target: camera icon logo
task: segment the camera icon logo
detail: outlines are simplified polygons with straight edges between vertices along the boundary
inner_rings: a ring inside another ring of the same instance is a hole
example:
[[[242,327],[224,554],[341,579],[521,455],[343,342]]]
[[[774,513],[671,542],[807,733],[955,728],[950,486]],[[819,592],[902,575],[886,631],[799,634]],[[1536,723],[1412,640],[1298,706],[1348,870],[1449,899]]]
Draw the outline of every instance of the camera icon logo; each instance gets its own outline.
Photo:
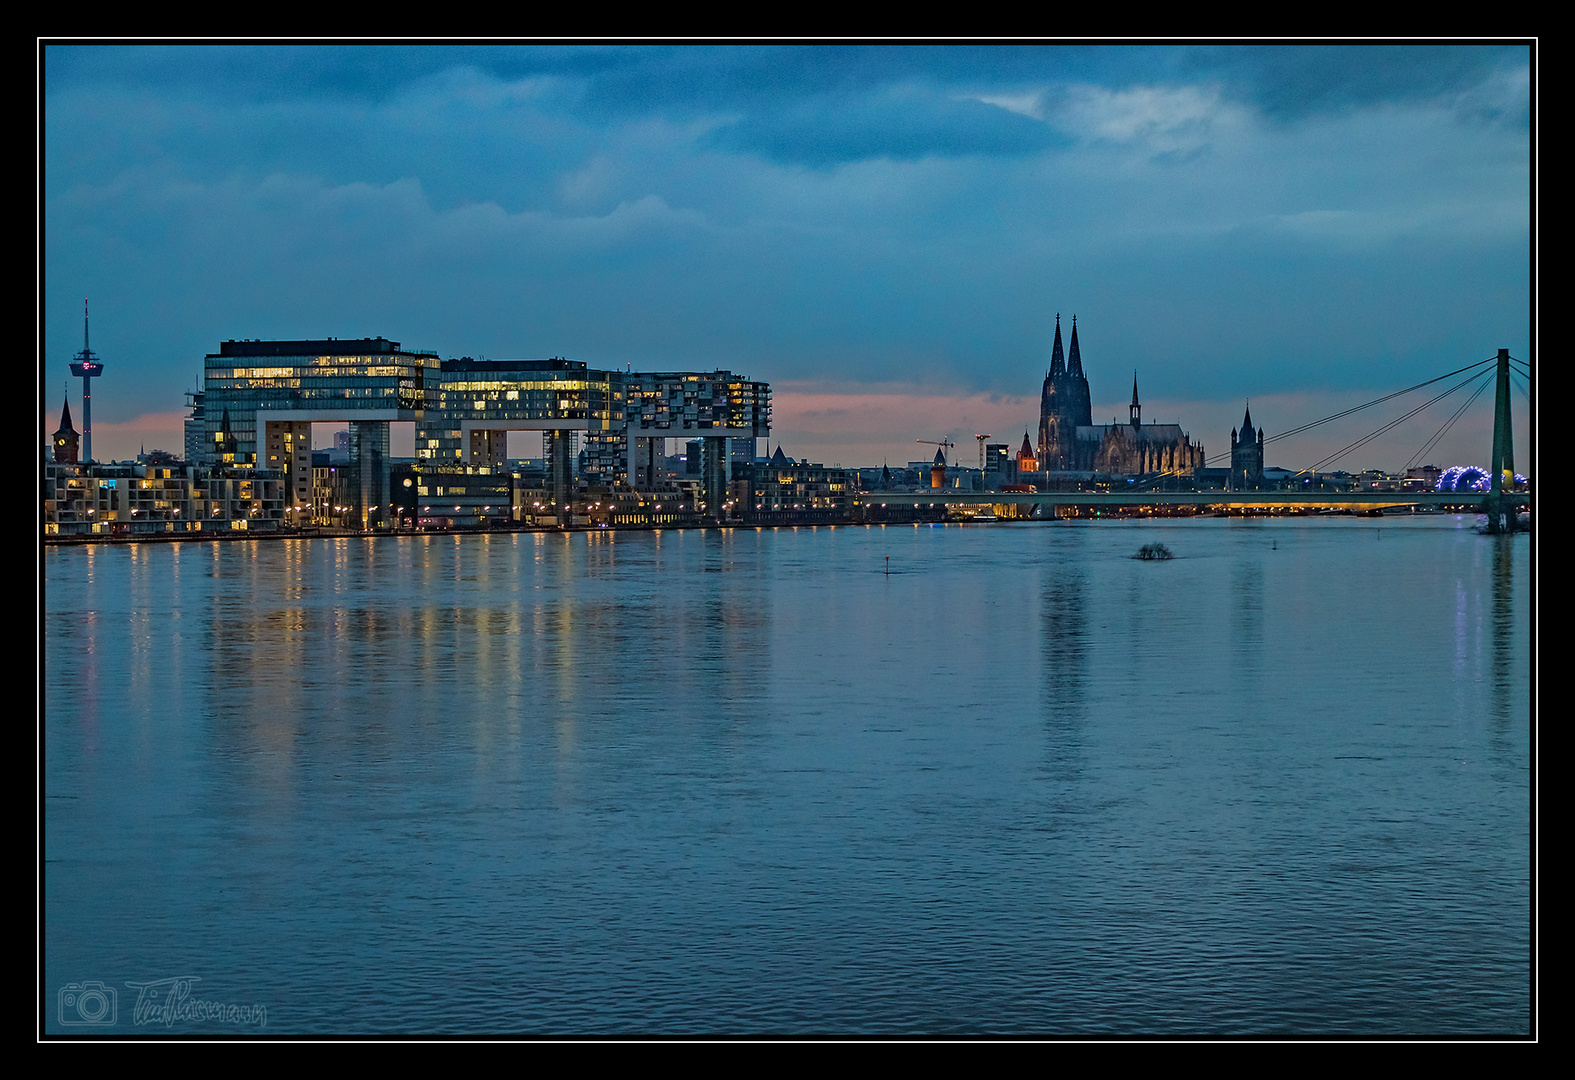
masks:
[[[61,988],[57,998],[59,1024],[64,1025],[115,1025],[117,1016],[117,996],[115,990],[98,981],[89,980],[81,983],[71,983]]]

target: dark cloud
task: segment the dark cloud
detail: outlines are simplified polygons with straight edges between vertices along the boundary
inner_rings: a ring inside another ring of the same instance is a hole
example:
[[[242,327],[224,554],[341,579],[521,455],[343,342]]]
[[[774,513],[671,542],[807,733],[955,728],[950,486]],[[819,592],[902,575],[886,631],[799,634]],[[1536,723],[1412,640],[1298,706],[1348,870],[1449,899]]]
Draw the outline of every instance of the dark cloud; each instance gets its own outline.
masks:
[[[1267,46],[1230,46],[1190,50],[1186,55],[1185,68],[1193,74],[1217,75],[1236,95],[1270,118],[1287,121],[1374,105],[1476,97],[1480,88],[1508,69],[1529,65],[1529,45],[1511,45],[1415,44],[1344,44]],[[1525,116],[1525,107],[1508,106],[1509,119]],[[1529,108],[1529,93],[1523,104]]]
[[[93,82],[169,90],[193,89],[209,97],[268,99],[333,96],[378,100],[445,71],[468,67],[502,80],[548,76],[576,83],[575,106],[601,115],[702,114],[741,108],[780,108],[803,98],[859,94],[901,84],[924,83],[940,90],[1029,86],[1088,81],[1112,87],[1211,77],[1225,80],[1269,116],[1292,117],[1388,101],[1410,101],[1467,93],[1503,69],[1530,63],[1529,44],[1380,44],[1165,46],[1029,44],[958,46],[905,45],[637,46],[304,44],[50,45],[44,47],[46,91]]]
[[[847,97],[899,85],[924,84],[935,88],[1034,84],[1063,79],[1098,68],[1099,53],[1087,49],[1046,46],[935,47],[931,46],[830,46],[826,45],[722,48],[649,48],[626,53],[589,78],[582,104],[613,114],[652,110],[692,110],[708,113],[735,108],[781,109],[806,98]]]
[[[850,46],[846,45],[710,46],[262,45],[46,46],[45,87],[51,94],[91,86],[136,88],[138,92],[193,97],[208,103],[357,102],[379,104],[464,70],[497,82],[544,79],[533,109],[590,127],[647,118],[675,121],[728,118],[707,145],[818,168],[843,161],[1033,153],[1057,144],[1031,120],[958,99],[1096,85],[1109,90],[1208,81],[1272,120],[1287,122],[1388,102],[1450,99],[1465,116],[1523,121],[1529,110],[1529,90],[1497,85],[1506,72],[1529,64],[1528,45],[1399,44],[1170,47],[1111,45]]]
[[[456,69],[473,68],[506,80],[547,74],[583,80],[633,60],[622,49],[554,47],[291,44],[254,43],[238,45],[115,45],[109,46],[47,45],[44,50],[45,91],[54,92],[86,85],[121,86],[179,94],[196,93],[208,100],[259,102],[330,98],[381,102],[415,84]]]

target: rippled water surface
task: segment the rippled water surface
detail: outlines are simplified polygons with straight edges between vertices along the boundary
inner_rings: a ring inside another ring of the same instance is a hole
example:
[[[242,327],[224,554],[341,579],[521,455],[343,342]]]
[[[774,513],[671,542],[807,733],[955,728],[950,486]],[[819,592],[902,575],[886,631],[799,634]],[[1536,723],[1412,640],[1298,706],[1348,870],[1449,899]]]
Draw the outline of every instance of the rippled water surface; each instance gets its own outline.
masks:
[[[137,545],[45,549],[43,736],[43,1026],[54,1032],[209,1033],[1311,1034],[1512,1035],[1531,1029],[1530,541],[1476,536],[1468,518],[1421,517],[514,535]],[[1130,557],[1155,540],[1178,556],[1160,564]]]

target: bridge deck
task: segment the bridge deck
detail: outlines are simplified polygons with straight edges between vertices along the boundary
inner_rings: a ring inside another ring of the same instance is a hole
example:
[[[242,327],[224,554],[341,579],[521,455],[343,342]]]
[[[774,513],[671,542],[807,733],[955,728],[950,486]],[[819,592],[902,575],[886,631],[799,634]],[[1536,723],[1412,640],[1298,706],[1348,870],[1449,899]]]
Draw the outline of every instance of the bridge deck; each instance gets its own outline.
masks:
[[[873,492],[861,494],[863,504],[983,506],[987,505],[1121,507],[1152,506],[1179,506],[1279,510],[1302,509],[1377,509],[1411,507],[1479,513],[1487,493],[1371,491],[1350,492],[1242,491],[1149,492],[978,492],[949,489],[934,489],[920,492]],[[1529,506],[1531,493],[1506,493],[1506,497]]]

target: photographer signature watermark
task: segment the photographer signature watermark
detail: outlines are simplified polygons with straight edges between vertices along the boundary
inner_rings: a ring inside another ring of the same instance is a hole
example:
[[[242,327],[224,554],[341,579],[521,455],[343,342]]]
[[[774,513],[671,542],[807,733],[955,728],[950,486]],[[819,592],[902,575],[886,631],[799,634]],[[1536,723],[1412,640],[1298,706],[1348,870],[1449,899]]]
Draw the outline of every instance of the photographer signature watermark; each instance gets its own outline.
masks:
[[[193,986],[202,979],[192,976],[180,976],[146,982],[127,982],[127,987],[137,992],[130,1017],[134,1025],[162,1024],[166,1027],[189,1022],[211,1022],[262,1027],[267,1023],[267,1007],[260,1005],[236,1005],[201,998],[193,995]],[[63,986],[57,994],[58,1019],[62,1026],[83,1028],[114,1026],[119,1019],[119,999],[115,989],[99,981],[88,980]]]

